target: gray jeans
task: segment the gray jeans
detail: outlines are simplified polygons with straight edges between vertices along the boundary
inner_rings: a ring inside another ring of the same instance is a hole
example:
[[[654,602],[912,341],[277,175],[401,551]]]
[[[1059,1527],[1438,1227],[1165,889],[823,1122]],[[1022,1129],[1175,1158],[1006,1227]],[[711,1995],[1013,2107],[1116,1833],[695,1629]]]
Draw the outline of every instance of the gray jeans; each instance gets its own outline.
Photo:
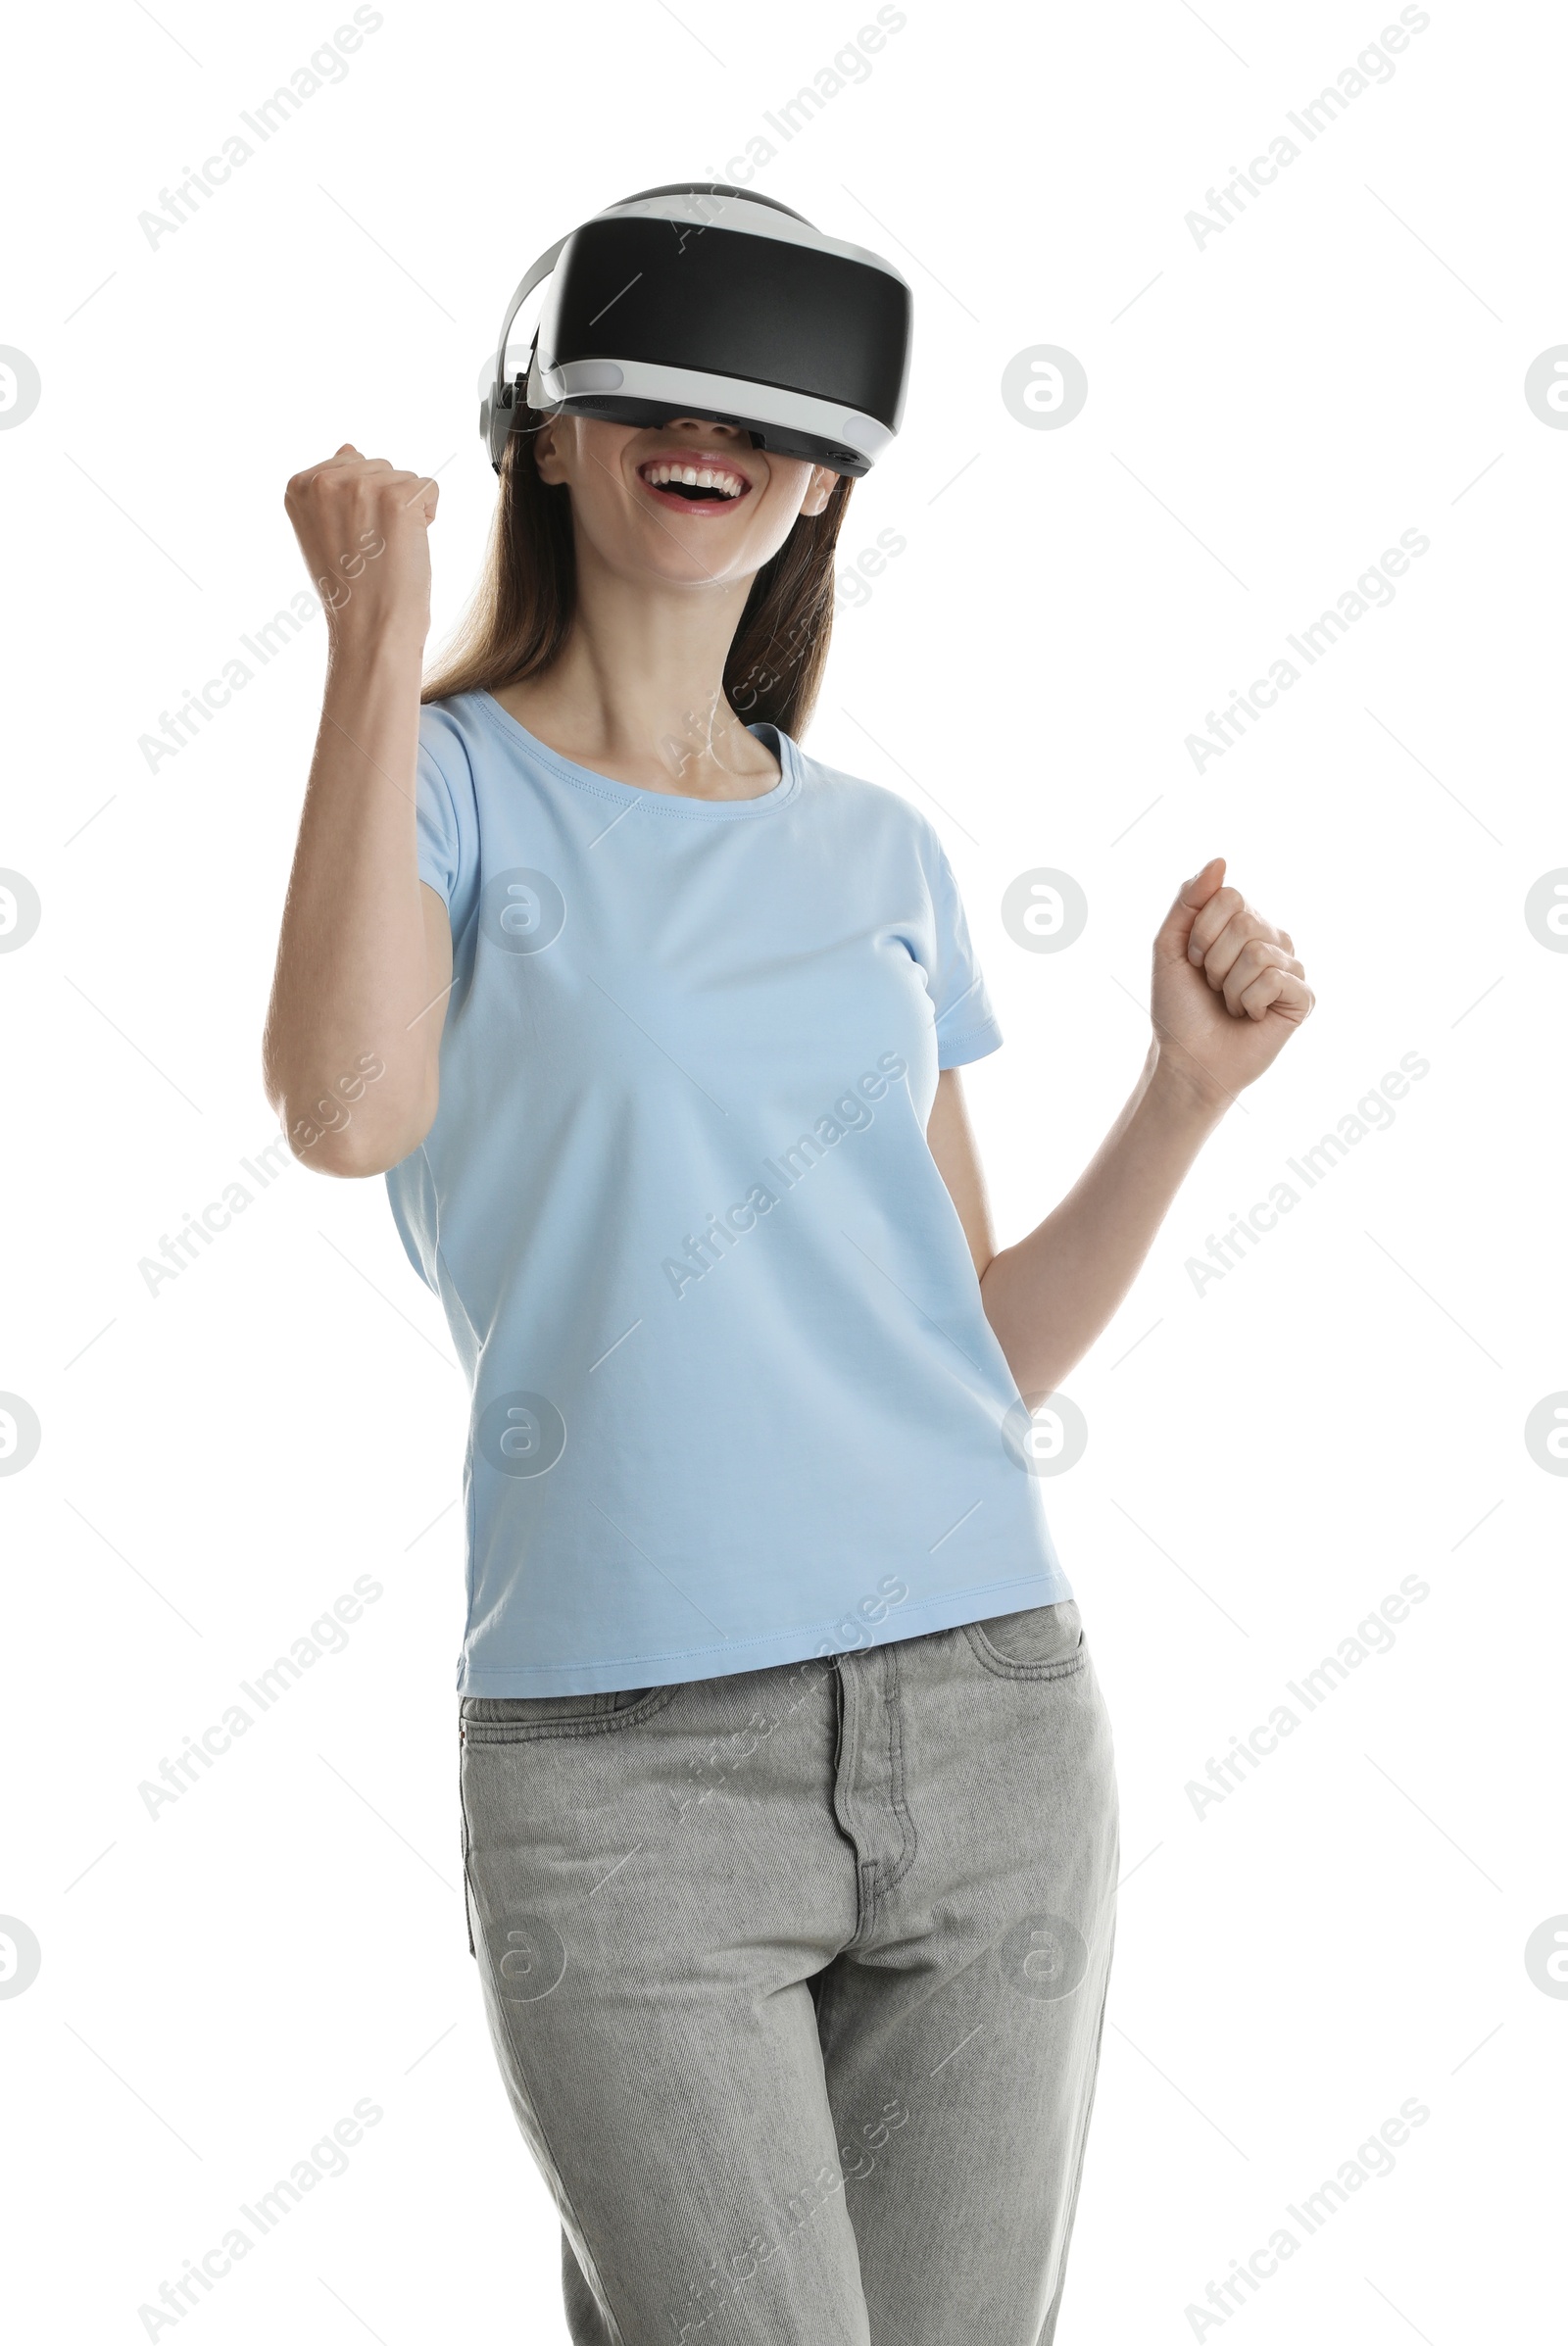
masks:
[[[515,2118],[560,2209],[567,2327],[577,2346],[1050,2346],[1054,2337],[1093,2093],[1113,1938],[1118,1832],[1111,1734],[1074,1601],[836,1656],[627,1693],[461,1701],[461,1784],[468,1921],[493,2038]]]

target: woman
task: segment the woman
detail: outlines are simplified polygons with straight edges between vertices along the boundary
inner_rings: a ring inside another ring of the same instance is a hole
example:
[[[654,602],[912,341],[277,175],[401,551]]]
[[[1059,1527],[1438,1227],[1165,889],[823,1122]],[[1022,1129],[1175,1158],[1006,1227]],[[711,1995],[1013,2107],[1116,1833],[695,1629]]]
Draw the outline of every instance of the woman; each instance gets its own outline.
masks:
[[[420,695],[435,485],[347,445],[289,483],[287,510],[329,609],[330,663],[267,1030],[267,1088],[304,1162],[339,1176],[384,1174],[411,1261],[440,1295],[474,1395],[466,1469],[468,1612],[459,1683],[465,1888],[492,2034],[516,2119],[560,2207],[569,2334],[598,2346],[713,2337],[793,2346],[1045,2346],[1055,2334],[1111,1960],[1118,1833],[1110,1733],[1071,1592],[1045,1527],[1037,1479],[1064,1414],[1046,1404],[1118,1307],[1199,1147],[1312,1005],[1291,940],[1244,903],[1215,857],[1179,890],[1154,943],[1152,1042],[1128,1102],[1076,1188],[1019,1244],[997,1249],[957,1071],[1001,1043],[939,838],[902,798],[810,760],[800,748],[828,646],[833,554],[851,481],[702,413],[649,426],[520,408],[508,443],[490,577],[457,656]]]

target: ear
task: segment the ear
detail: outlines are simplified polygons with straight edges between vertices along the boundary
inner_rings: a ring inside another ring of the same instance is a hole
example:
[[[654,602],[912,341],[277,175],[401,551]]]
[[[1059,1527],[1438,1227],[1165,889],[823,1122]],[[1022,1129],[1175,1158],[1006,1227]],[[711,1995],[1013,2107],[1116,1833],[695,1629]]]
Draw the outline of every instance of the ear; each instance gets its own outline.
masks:
[[[823,512],[839,476],[824,466],[813,466],[810,479],[801,509],[803,514],[813,518]]]
[[[563,418],[554,415],[540,426],[533,438],[533,456],[541,478],[550,485],[557,485],[567,478],[564,453],[560,443]]]

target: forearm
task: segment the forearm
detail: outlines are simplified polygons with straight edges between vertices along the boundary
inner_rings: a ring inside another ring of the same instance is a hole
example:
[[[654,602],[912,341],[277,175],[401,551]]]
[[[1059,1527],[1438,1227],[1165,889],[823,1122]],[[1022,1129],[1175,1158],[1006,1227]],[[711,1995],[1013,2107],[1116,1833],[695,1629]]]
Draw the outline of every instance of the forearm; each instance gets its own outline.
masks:
[[[295,1142],[325,1125],[322,1137],[299,1149],[305,1160],[330,1172],[363,1170],[362,1159],[396,1161],[421,1130],[433,1068],[430,1020],[420,1020],[430,983],[416,858],[416,802],[421,646],[413,636],[387,635],[332,657],[282,924],[264,1051],[264,1075],[269,1095]],[[332,1109],[368,1053],[382,1067],[336,1131]]]
[[[1137,1084],[1102,1146],[1071,1191],[1033,1233],[991,1258],[980,1283],[984,1307],[1023,1395],[1037,1397],[1057,1389],[1109,1322],[1128,1292],[1184,1178],[1224,1110],[1160,1062],[1157,1045],[1152,1044]]]

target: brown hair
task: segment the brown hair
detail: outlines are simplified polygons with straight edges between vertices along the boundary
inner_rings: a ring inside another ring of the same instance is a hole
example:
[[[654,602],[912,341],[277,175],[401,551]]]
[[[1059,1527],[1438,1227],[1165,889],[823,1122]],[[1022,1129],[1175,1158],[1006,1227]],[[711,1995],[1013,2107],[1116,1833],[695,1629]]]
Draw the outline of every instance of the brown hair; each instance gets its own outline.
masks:
[[[568,641],[575,610],[576,566],[568,487],[543,481],[533,458],[533,441],[547,415],[524,406],[503,458],[501,489],[483,573],[471,604],[421,691],[422,703],[480,689],[493,691],[549,668]],[[839,477],[820,515],[801,515],[777,553],[756,573],[722,673],[724,694],[745,722],[767,720],[795,739],[805,732],[820,686],[833,618],[833,556],[853,481]]]

